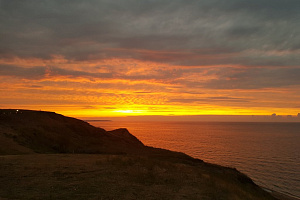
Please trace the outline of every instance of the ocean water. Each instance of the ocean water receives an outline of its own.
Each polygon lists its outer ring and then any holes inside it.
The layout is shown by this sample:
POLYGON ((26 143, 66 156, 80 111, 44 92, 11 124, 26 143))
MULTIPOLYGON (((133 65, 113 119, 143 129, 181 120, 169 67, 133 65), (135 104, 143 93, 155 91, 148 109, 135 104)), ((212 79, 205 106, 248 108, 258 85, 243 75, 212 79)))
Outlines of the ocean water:
POLYGON ((179 151, 208 162, 236 168, 253 179, 255 183, 263 187, 289 195, 300 198, 300 123, 252 123, 239 122, 235 123, 231 122, 152 122, 94 121, 89 124, 109 130, 120 128, 126 128, 146 145, 156 147, 179 151))

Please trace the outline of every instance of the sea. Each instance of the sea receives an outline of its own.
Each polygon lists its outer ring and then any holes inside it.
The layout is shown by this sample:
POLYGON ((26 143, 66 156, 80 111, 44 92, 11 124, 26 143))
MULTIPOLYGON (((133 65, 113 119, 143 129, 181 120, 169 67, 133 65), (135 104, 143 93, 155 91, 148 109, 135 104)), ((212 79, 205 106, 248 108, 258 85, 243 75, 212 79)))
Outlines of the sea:
POLYGON ((266 189, 282 193, 300 199, 300 123, 260 122, 175 122, 153 122, 145 121, 141 122, 127 121, 91 121, 89 124, 109 130, 120 128, 127 128, 130 133, 134 135, 146 145, 170 150, 183 152, 195 158, 199 158, 207 162, 235 168, 248 176, 258 185, 266 189))

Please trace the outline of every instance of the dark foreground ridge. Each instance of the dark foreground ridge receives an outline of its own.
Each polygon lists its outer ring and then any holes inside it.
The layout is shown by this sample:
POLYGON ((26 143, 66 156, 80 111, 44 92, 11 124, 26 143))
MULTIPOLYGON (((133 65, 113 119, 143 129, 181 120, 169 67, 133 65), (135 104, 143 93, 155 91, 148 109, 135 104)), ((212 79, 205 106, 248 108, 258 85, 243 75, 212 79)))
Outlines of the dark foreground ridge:
POLYGON ((2 109, 0 115, 0 198, 9 199, 238 199, 256 199, 276 199, 256 185, 250 178, 234 169, 206 163, 182 153, 161 149, 146 146, 134 136, 125 129, 110 131, 95 127, 84 121, 50 112, 22 110, 2 109))

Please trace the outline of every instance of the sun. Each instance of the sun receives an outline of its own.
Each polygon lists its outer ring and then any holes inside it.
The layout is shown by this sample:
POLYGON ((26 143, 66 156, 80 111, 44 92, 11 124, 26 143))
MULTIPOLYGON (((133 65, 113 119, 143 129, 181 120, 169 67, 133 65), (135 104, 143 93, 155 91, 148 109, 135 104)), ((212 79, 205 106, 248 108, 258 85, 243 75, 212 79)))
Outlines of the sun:
POLYGON ((141 110, 116 110, 112 112, 116 112, 119 113, 134 114, 143 113, 143 111, 141 110))

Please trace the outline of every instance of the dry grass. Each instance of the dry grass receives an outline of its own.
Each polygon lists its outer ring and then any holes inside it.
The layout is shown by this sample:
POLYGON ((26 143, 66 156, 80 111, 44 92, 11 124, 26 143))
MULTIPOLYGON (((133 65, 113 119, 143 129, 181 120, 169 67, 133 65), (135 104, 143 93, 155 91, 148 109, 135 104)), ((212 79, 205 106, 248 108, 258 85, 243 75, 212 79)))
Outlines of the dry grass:
POLYGON ((212 166, 208 166, 205 164, 190 164, 146 157, 122 155, 98 155, 76 154, 34 154, 30 155, 20 155, 0 156, 0 197, 10 199, 256 199, 274 199, 252 184, 239 182, 234 175, 235 171, 228 169, 224 171, 217 170, 212 166))
POLYGON ((49 112, 18 110, 0 110, 0 156, 0 181, 0 199, 140 199, 214 199, 247 200, 274 199, 272 196, 257 186, 247 177, 236 170, 206 163, 179 152, 175 152, 145 146, 125 129, 120 129, 108 132, 102 129, 94 127, 83 121, 49 112), (68 154, 46 154, 48 153, 70 153, 68 154), (85 154, 73 154, 75 153, 87 153, 85 154), (23 155, 11 155, 13 154, 25 154, 23 155))

